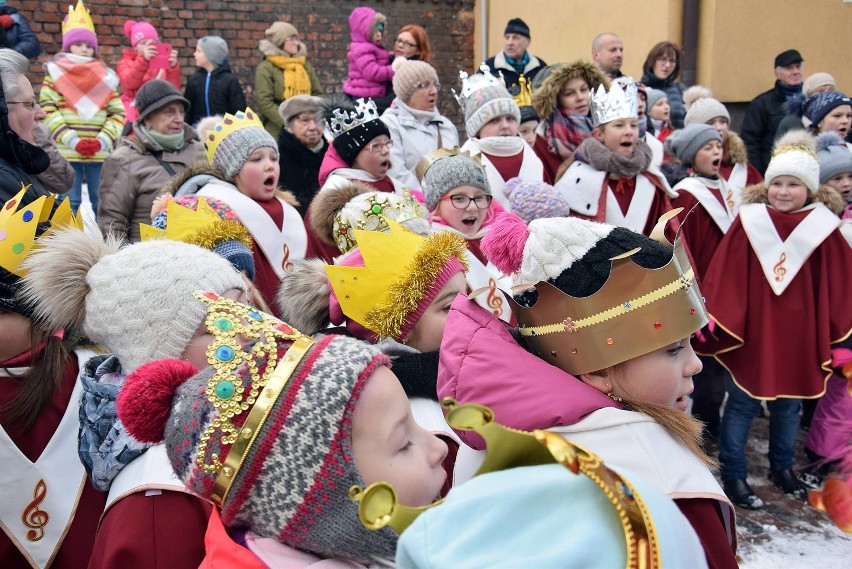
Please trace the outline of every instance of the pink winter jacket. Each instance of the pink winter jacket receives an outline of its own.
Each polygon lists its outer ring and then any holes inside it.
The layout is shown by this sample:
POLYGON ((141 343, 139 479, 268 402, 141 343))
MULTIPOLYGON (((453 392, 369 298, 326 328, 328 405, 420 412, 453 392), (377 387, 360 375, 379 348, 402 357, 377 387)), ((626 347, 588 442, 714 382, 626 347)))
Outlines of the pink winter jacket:
POLYGON ((139 115, 134 103, 136 93, 143 84, 153 79, 163 79, 171 83, 181 91, 181 68, 180 63, 166 70, 149 68, 149 62, 134 49, 125 48, 123 52, 122 57, 117 66, 117 72, 122 90, 121 100, 124 104, 126 113, 126 124, 131 124, 139 115))
MULTIPOLYGON (((545 429, 556 426, 575 424, 593 411, 606 407, 618 407, 610 398, 563 371, 551 365, 524 349, 511 335, 505 323, 463 295, 459 295, 453 303, 447 318, 441 346, 437 388, 438 398, 451 397, 460 403, 478 403, 489 407, 495 412, 495 420, 502 425, 521 430, 545 429)), ((457 433, 471 447, 481 450, 484 446, 479 435, 464 432, 457 433)))
POLYGON ((343 90, 346 94, 357 97, 368 97, 377 98, 385 95, 387 84, 392 80, 394 73, 392 66, 390 53, 372 41, 373 23, 377 13, 374 9, 367 7, 358 7, 353 10, 349 17, 349 23, 351 40, 347 54, 349 65, 348 78, 344 84, 343 90))

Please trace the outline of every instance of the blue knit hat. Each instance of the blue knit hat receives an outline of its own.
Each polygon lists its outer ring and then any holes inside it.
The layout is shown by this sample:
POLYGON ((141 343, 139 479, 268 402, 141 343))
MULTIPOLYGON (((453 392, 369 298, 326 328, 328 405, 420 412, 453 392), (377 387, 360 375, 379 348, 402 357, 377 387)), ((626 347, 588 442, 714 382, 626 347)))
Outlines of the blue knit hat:
POLYGON ((848 105, 852 106, 852 99, 848 96, 838 91, 828 91, 819 93, 806 99, 803 104, 803 115, 811 121, 812 125, 816 126, 824 119, 826 115, 839 106, 848 105))

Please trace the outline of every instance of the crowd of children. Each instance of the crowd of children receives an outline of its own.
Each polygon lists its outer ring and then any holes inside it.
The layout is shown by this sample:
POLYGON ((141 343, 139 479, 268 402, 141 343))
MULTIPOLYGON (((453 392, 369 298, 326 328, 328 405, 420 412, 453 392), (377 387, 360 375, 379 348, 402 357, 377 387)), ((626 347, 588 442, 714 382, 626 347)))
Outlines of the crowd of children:
POLYGON ((430 98, 440 89, 423 29, 406 25, 394 52, 382 47, 388 20, 369 6, 350 13, 349 74, 341 96, 318 100, 319 82, 292 23, 276 22, 263 35, 253 111, 227 62, 228 43, 218 35, 201 37, 183 97, 177 51, 148 22, 126 22, 129 44, 115 73, 98 56, 98 40, 89 11, 79 0, 62 24, 62 51, 49 61, 39 98, 50 134, 77 176, 69 200, 34 195, 25 188, 0 208, 0 448, 7 467, 0 474, 0 565, 7 567, 310 567, 559 566, 568 558, 583 566, 737 567, 736 508, 761 509, 765 500, 749 486, 745 449, 753 419, 768 407, 770 479, 783 493, 803 501, 828 478, 848 476, 841 466, 852 445, 852 399, 848 385, 852 355, 852 308, 841 284, 852 279, 852 102, 843 92, 823 91, 796 103, 808 126, 780 137, 765 173, 750 165, 727 108, 702 86, 686 90, 673 122, 667 92, 603 73, 585 60, 548 66, 515 97, 485 65, 455 86, 467 140, 459 149, 449 119, 417 107, 414 93, 430 98), (318 173, 297 195, 280 187, 284 131, 301 115, 324 132, 311 139, 318 173), (415 118, 428 115, 423 138, 409 143, 400 133, 400 108, 415 118), (804 401, 814 400, 804 458, 793 453, 804 401), (96 212, 102 172, 100 229, 82 222, 82 184, 96 212), (126 216, 111 216, 133 194, 126 216))

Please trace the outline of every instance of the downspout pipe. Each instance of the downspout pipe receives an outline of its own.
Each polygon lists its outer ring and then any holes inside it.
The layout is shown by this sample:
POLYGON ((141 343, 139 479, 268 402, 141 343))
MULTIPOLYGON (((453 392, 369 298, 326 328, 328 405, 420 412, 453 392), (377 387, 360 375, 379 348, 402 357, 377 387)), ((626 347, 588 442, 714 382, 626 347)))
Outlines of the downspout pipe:
POLYGON ((695 84, 697 75, 696 71, 697 65, 698 34, 699 28, 700 0, 683 0, 682 52, 681 65, 681 81, 687 86, 691 86, 695 84))
MULTIPOLYGON (((481 46, 482 62, 488 57, 488 32, 489 28, 488 15, 488 0, 480 0, 480 20, 482 29, 481 30, 481 46)), ((477 70, 481 62, 474 62, 473 69, 477 70)))

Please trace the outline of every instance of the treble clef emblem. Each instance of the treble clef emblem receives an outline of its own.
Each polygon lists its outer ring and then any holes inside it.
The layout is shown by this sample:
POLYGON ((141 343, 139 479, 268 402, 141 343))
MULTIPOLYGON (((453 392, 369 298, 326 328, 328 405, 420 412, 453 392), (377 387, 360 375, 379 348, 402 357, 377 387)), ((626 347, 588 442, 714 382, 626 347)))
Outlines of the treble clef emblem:
POLYGON ((289 272, 293 269, 293 264, 290 260, 290 253, 288 245, 284 244, 283 248, 284 256, 282 263, 282 268, 285 272, 289 272))
POLYGON ((493 314, 498 317, 501 317, 503 310, 503 304, 504 300, 501 294, 497 290, 496 282, 493 278, 489 278, 488 287, 489 291, 487 297, 486 303, 489 309, 491 309, 493 314))
POLYGON ((782 252, 779 259, 779 262, 774 265, 773 270, 777 282, 782 282, 787 271, 787 270, 784 266, 786 259, 786 254, 782 252))
POLYGON ((728 205, 730 211, 734 211, 735 203, 733 197, 733 190, 729 189, 726 195, 725 199, 728 205))
POLYGON ((31 528, 27 533, 27 539, 32 542, 36 542, 44 537, 44 528, 49 521, 49 516, 47 512, 39 509, 39 506, 46 497, 47 487, 43 479, 40 479, 34 488, 33 499, 27 506, 22 515, 21 520, 26 527, 31 528))

